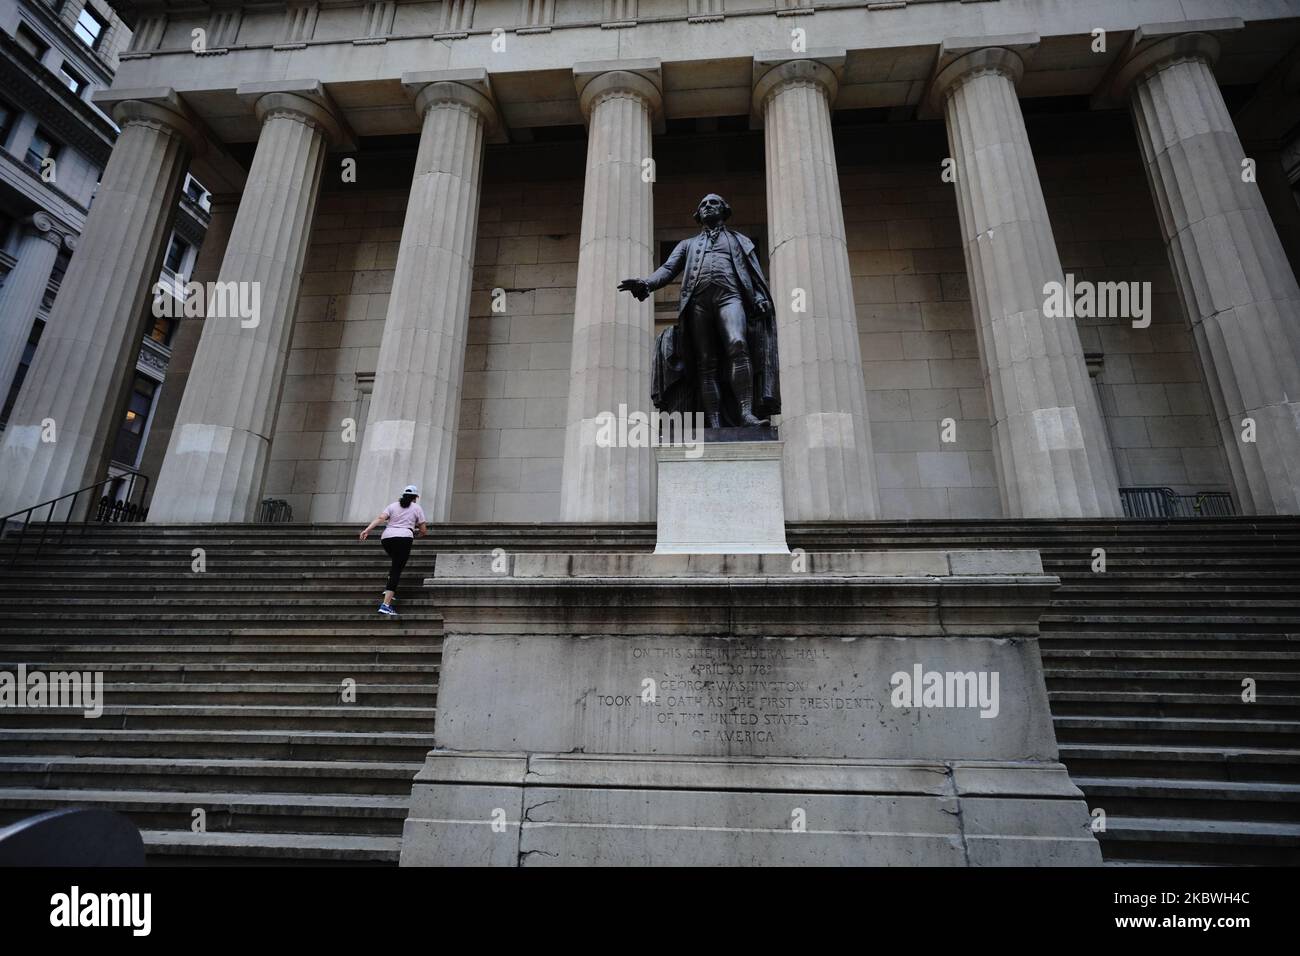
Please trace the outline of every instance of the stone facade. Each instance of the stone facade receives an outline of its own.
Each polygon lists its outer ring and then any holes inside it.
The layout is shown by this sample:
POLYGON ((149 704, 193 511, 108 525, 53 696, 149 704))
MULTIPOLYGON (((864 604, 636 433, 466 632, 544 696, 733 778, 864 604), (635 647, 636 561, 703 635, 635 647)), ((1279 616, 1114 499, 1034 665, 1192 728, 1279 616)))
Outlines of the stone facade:
MULTIPOLYGON (((649 408, 647 342, 672 315, 673 286, 640 305, 612 286, 663 261, 664 245, 695 232, 689 213, 705 190, 729 197, 738 229, 755 238, 777 302, 783 376, 786 510, 790 520, 1118 516, 1121 487, 1160 485, 1179 493, 1230 492, 1242 512, 1296 512, 1300 453, 1290 435, 1292 335, 1275 336, 1272 371, 1251 388, 1243 366, 1263 328, 1291 329, 1298 305, 1288 257, 1300 214, 1288 192, 1245 180, 1215 198, 1223 221, 1200 227, 1190 203, 1252 155, 1280 165, 1278 106, 1267 124, 1224 130, 1233 112, 1245 122, 1293 86, 1295 51, 1282 53, 1274 40, 1297 22, 1285 3, 1244 5, 1219 19, 1156 23, 1158 5, 1099 2, 1044 19, 1036 6, 1001 0, 976 5, 939 0, 882 10, 848 4, 788 18, 766 4, 571 3, 519 5, 397 3, 390 15, 330 4, 304 18, 261 6, 205 17, 124 7, 142 19, 107 105, 173 103, 173 115, 201 132, 195 168, 233 201, 255 195, 252 157, 283 152, 267 97, 287 97, 322 130, 320 196, 289 201, 302 232, 240 230, 244 261, 228 251, 217 276, 271 284, 255 373, 227 412, 216 398, 231 377, 207 372, 206 399, 190 375, 163 461, 154 514, 161 520, 250 520, 260 497, 288 499, 298 520, 341 520, 378 510, 408 480, 419 483, 437 521, 621 521, 653 518, 652 456, 633 449, 596 449, 587 435, 594 414, 649 408), (1061 317, 1046 305, 1052 283, 1150 283, 1149 326, 1126 315, 1061 317), (1184 127, 1152 140, 1178 81, 1200 99, 1184 127), (1214 271, 1208 236, 1245 264, 1247 235, 1265 252, 1256 270, 1214 271), (1168 166, 1192 141, 1215 143, 1213 158, 1168 166), (257 257, 274 246, 285 266, 267 273, 257 257), (210 48, 196 56, 187 39, 199 24, 210 48), (1237 232, 1231 209, 1248 209, 1253 227, 1237 232), (212 489, 175 504, 202 475, 212 489), (194 460, 198 431, 209 438, 204 465, 194 460), (356 178, 338 175, 343 158, 356 160, 356 178), (1236 310, 1226 326, 1214 310, 1223 301, 1236 310), (1097 24, 1108 30, 1106 50, 1094 50, 1097 24), (1254 443, 1233 422, 1254 421, 1254 443), (398 256, 410 244, 408 279, 398 256)), ((6 452, 29 488, 93 472, 91 442, 56 469, 24 445, 6 452)), ((194 354, 225 362, 253 336, 209 326, 194 354)), ((315 181, 286 168, 284 190, 315 181)), ((37 424, 44 408, 17 409, 37 424)))

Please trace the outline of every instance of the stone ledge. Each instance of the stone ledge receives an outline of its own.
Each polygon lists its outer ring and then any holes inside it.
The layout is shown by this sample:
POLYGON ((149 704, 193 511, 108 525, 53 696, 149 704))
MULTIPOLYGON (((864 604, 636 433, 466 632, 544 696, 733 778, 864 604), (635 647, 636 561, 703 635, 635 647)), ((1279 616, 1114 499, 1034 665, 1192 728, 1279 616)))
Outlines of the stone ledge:
POLYGON ((472 581, 514 579, 519 585, 534 580, 559 580, 680 579, 706 581, 715 578, 787 579, 806 582, 863 579, 995 576, 1044 577, 1040 554, 1033 550, 981 550, 935 551, 918 550, 870 552, 810 552, 802 554, 747 554, 544 553, 528 552, 504 555, 451 553, 437 555, 434 576, 424 583, 431 586, 472 581))

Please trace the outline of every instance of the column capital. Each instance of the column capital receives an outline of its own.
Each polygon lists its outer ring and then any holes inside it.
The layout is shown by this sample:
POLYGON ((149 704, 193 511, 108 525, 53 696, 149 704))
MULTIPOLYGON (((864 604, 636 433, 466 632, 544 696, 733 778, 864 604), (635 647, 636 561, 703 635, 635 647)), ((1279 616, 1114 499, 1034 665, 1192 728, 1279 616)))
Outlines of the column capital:
POLYGON ((926 107, 925 116, 932 117, 941 115, 944 102, 953 91, 972 77, 991 73, 1006 76, 1014 85, 1018 85, 1024 73, 1026 61, 1037 48, 1040 39, 1037 33, 972 38, 947 38, 941 44, 938 58, 929 88, 923 101, 926 107))
POLYGON ((169 87, 110 89, 94 91, 91 97, 93 103, 110 114, 119 127, 135 124, 162 127, 184 139, 192 155, 197 157, 206 151, 211 137, 201 120, 188 108, 174 89, 169 87))
POLYGON ((484 121, 487 142, 502 143, 509 141, 492 93, 489 73, 481 67, 449 70, 410 72, 402 74, 401 82, 408 96, 413 99, 418 114, 422 121, 429 109, 436 105, 453 105, 468 109, 478 114, 484 121))
POLYGON ((69 240, 73 235, 72 230, 58 222, 50 215, 42 211, 38 211, 21 221, 26 233, 51 244, 58 248, 67 245, 70 250, 75 246, 75 241, 69 245, 69 240))
POLYGON ((1108 87, 1108 93, 1116 99, 1122 99, 1138 79, 1173 62, 1189 60, 1201 60, 1212 67, 1220 54, 1220 45, 1217 35, 1245 28, 1241 18, 1221 18, 1219 19, 1147 24, 1141 25, 1134 32, 1126 49, 1119 59, 1108 87))
POLYGON ((355 147, 354 138, 341 112, 319 80, 289 80, 242 84, 236 88, 236 95, 242 100, 252 106, 260 123, 264 123, 273 115, 290 115, 322 132, 332 148, 347 150, 355 147))
POLYGON ((793 55, 786 51, 765 52, 756 54, 753 61, 751 106, 751 119, 756 126, 762 126, 766 104, 770 97, 789 84, 799 83, 820 86, 826 94, 828 106, 832 106, 838 93, 839 80, 842 75, 846 56, 844 49, 820 48, 793 55))
POLYGON ((593 108, 601 97, 613 93, 632 94, 644 100, 652 111, 654 132, 664 132, 664 122, 661 61, 655 57, 642 59, 582 62, 574 65, 573 74, 581 111, 585 121, 589 122, 593 108))

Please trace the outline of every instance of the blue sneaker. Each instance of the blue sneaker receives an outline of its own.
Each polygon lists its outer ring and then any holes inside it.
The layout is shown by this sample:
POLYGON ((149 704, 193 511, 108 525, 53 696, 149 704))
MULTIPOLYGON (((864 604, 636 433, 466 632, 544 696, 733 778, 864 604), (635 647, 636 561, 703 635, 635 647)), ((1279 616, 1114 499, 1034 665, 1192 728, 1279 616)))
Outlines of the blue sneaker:
POLYGON ((377 610, 381 614, 392 616, 399 616, 397 611, 394 608, 387 604, 381 604, 377 610))

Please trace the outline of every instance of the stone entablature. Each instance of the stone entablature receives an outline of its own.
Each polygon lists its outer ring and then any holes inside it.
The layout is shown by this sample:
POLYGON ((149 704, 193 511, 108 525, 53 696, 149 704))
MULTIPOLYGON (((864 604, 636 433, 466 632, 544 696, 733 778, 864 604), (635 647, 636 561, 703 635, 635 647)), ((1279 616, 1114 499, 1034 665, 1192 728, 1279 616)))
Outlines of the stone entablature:
MULTIPOLYGON (((506 128, 581 124, 582 116, 569 74, 574 62, 658 57, 664 60, 665 113, 669 118, 744 114, 752 92, 751 62, 757 50, 793 50, 792 29, 802 30, 805 48, 843 47, 846 55, 836 110, 919 105, 929 85, 938 45, 946 37, 1038 33, 1044 41, 1026 65, 1020 96, 1091 95, 1099 89, 1136 27, 1169 12, 1149 3, 1105 2, 1052 7, 1049 18, 1039 4, 989 0, 979 3, 936 0, 874 10, 871 4, 818 5, 815 16, 778 17, 772 4, 726 11, 727 24, 744 15, 744 28, 690 25, 686 5, 667 4, 656 14, 653 2, 642 2, 632 29, 602 30, 603 3, 556 4, 555 24, 542 36, 517 33, 521 0, 491 4, 478 0, 470 29, 446 31, 439 3, 398 3, 392 28, 382 44, 361 45, 370 22, 365 5, 318 5, 309 39, 301 5, 245 7, 233 41, 225 25, 215 35, 208 11, 171 9, 157 49, 130 53, 117 74, 117 89, 171 86, 181 94, 205 92, 198 110, 223 142, 252 142, 258 129, 250 110, 238 103, 233 89, 240 83, 273 78, 314 78, 330 87, 357 136, 418 133, 420 121, 405 99, 399 78, 406 72, 472 68, 488 70, 506 128), (192 47, 192 30, 204 29, 206 50, 222 50, 221 56, 195 56, 192 47), (1108 30, 1107 51, 1091 53, 1093 29, 1108 30)), ((1295 15, 1284 0, 1246 7, 1245 30, 1235 39, 1231 81, 1256 79, 1274 55, 1267 18, 1295 15)))

